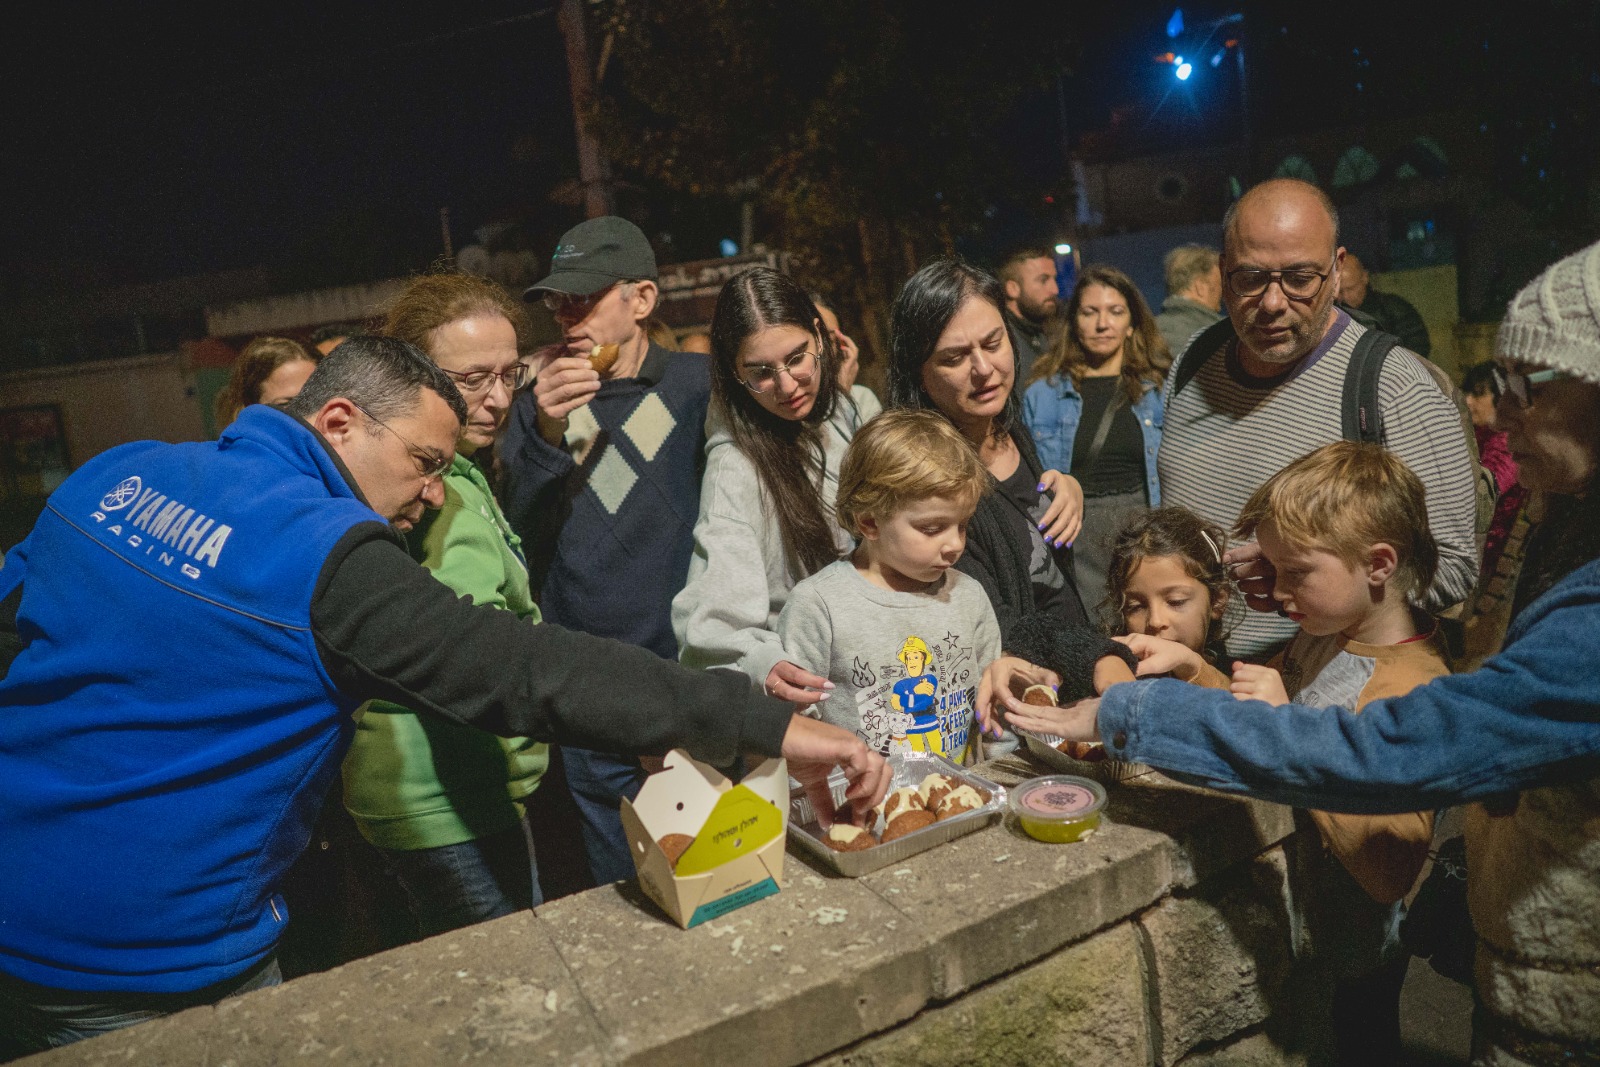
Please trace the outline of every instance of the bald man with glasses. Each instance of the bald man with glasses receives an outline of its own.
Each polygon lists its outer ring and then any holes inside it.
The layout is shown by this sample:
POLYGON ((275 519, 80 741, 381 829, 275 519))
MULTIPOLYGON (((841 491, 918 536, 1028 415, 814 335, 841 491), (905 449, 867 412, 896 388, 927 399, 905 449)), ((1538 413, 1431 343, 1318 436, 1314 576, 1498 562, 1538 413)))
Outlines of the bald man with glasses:
MULTIPOLYGON (((1196 338, 1169 377, 1166 420, 1157 464, 1164 503, 1183 506, 1231 530, 1251 492, 1294 459, 1342 437, 1345 374, 1364 328, 1337 306, 1345 251, 1339 244, 1337 212, 1325 194, 1307 182, 1276 178, 1253 187, 1226 213, 1221 267, 1226 319, 1196 338)), ((1414 353, 1399 347, 1384 361, 1377 391, 1382 443, 1402 458, 1427 487, 1427 522, 1440 550, 1439 568, 1422 606, 1435 613, 1463 601, 1477 573, 1474 466, 1458 411, 1414 353)), ((1295 623, 1277 613, 1253 546, 1241 546, 1229 555, 1253 608, 1227 638, 1232 656, 1259 661, 1271 657, 1296 631, 1295 623)))

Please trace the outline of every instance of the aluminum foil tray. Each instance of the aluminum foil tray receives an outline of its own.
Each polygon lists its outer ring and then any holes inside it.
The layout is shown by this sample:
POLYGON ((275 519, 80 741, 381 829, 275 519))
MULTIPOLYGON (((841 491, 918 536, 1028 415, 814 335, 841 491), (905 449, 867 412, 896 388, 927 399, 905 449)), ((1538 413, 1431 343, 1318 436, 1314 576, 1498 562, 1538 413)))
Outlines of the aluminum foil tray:
MULTIPOLYGON (((982 828, 1002 818, 1006 804, 1006 789, 942 757, 930 753, 894 754, 887 758, 894 776, 890 789, 919 784, 928 774, 939 772, 986 792, 990 800, 978 809, 946 819, 885 844, 855 852, 838 852, 824 843, 813 807, 799 784, 791 779, 791 802, 787 829, 792 845, 817 859, 831 870, 845 877, 859 877, 982 828)), ((828 781, 836 807, 844 805, 848 784, 842 773, 836 770, 828 781)), ((872 829, 881 833, 881 819, 872 829)))
POLYGON ((1055 747, 1064 739, 1056 736, 1037 734, 1022 730, 1015 730, 1027 751, 1035 760, 1061 773, 1089 778, 1107 784, 1119 783, 1152 771, 1148 765, 1115 760, 1085 761, 1076 759, 1055 747))

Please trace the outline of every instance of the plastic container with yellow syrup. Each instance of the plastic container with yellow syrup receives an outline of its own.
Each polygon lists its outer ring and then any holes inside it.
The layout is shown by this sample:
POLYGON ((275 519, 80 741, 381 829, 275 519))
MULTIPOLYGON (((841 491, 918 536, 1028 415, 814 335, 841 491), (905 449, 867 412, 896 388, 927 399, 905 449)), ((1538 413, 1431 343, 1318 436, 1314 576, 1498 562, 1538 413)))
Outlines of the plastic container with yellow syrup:
POLYGON ((1104 788, 1095 781, 1077 776, 1058 775, 1035 778, 1012 788, 1008 805, 1026 833, 1037 840, 1050 843, 1066 843, 1078 841, 1091 834, 1099 827, 1106 796, 1104 788))

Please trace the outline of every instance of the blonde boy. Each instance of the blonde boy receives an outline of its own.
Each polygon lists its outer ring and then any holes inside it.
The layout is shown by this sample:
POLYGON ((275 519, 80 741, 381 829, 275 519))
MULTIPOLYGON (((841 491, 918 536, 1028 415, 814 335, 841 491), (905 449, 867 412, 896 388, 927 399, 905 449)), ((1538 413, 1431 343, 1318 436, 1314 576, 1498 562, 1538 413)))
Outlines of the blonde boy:
MULTIPOLYGON (((1238 698, 1360 710, 1371 700, 1397 696, 1450 671, 1446 651, 1432 621, 1412 604, 1431 583, 1438 553, 1427 526, 1423 484, 1396 455, 1377 445, 1338 441, 1297 459, 1255 492, 1240 515, 1238 533, 1254 537, 1277 572, 1273 596, 1302 630, 1268 667, 1235 663, 1231 689, 1238 698)), ((1434 827, 1431 812, 1385 816, 1351 816, 1312 811, 1327 850, 1316 880, 1313 934, 1317 955, 1329 961, 1335 977, 1334 1018, 1342 1062, 1383 1062, 1399 1053, 1398 1003, 1408 957, 1397 940, 1402 898, 1411 888, 1426 858, 1434 827)))
POLYGON ((980 584, 952 567, 965 548, 966 525, 989 481, 974 449, 945 419, 926 411, 891 411, 873 418, 854 438, 841 469, 836 506, 839 523, 860 538, 852 556, 825 568, 796 585, 778 623, 778 633, 791 660, 833 682, 836 689, 812 711, 827 721, 855 731, 876 751, 928 751, 968 763, 976 752, 975 690, 983 668, 1000 653, 1000 635, 994 612, 980 584))

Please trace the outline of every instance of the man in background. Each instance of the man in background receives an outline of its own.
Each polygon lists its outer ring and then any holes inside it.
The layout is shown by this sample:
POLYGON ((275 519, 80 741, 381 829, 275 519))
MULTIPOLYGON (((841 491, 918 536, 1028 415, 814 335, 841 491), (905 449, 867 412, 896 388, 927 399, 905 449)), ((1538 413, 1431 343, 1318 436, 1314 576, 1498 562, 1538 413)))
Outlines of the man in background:
POLYGON ((1169 351, 1169 363, 1159 368, 1165 372, 1197 334, 1221 318, 1222 283, 1218 250, 1198 244, 1187 244, 1172 248, 1163 259, 1164 277, 1167 295, 1155 320, 1169 351))
POLYGON ((1426 326, 1418 310, 1403 297, 1372 288, 1367 268, 1354 253, 1347 252, 1344 263, 1340 302, 1357 322, 1370 328, 1376 328, 1399 337, 1402 346, 1426 358, 1431 354, 1431 340, 1426 326))
POLYGON ((1053 253, 1044 247, 1028 246, 1014 251, 1003 261, 998 273, 1006 292, 1005 320, 1015 359, 1015 381, 1019 390, 1027 383, 1032 364, 1048 350, 1051 340, 1049 329, 1055 318, 1059 303, 1059 290, 1053 253))

